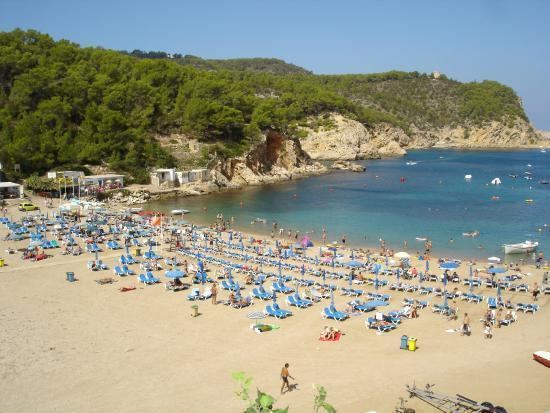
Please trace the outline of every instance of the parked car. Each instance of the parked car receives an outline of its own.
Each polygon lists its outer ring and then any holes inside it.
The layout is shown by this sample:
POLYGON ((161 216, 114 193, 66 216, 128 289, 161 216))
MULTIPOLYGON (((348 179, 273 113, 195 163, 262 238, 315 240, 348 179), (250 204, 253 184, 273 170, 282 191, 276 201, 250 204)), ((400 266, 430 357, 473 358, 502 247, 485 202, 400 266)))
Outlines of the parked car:
POLYGON ((23 202, 19 204, 18 209, 20 211, 27 212, 25 211, 30 211, 39 210, 40 208, 32 203, 28 202, 23 202))

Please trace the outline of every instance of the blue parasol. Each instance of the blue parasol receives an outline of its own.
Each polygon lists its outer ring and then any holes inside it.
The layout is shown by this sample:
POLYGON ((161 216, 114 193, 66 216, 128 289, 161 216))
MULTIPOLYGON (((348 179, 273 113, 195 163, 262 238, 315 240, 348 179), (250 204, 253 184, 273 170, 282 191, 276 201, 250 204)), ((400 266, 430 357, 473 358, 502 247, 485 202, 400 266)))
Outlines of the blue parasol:
POLYGON ((99 250, 95 249, 95 260, 98 261, 98 251, 99 250))
POLYGON ((426 264, 425 269, 426 274, 428 273, 429 269, 429 260, 426 260, 425 263, 426 264))
POLYGON ((440 263, 440 268, 447 269, 455 269, 459 267, 459 264, 454 262, 445 262, 441 264, 440 263))
POLYGON ((399 283, 400 275, 400 270, 401 269, 397 268, 396 275, 397 280, 399 283))
POLYGON ((372 300, 374 301, 369 301, 364 304, 363 307, 365 307, 367 310, 371 308, 373 309, 377 307, 384 306, 388 306, 389 304, 389 302, 382 301, 378 300, 372 300))
POLYGON ((500 302, 501 296, 501 285, 499 281, 497 284, 497 296, 500 302))
POLYGON ((385 264, 387 268, 389 265, 389 260, 388 256, 386 256, 385 260, 385 264))
POLYGON ((353 275, 350 271, 349 278, 349 287, 351 288, 353 280, 353 275))
POLYGON ((333 273, 335 270, 335 260, 336 259, 332 258, 332 265, 333 273))
POLYGON ((306 265, 302 264, 301 269, 300 271, 302 276, 306 275, 305 274, 305 266, 306 265))
POLYGON ((378 271, 375 271, 375 280, 374 284, 375 290, 378 290, 378 271))
POLYGON ((486 271, 487 273, 492 274, 503 273, 507 271, 507 269, 502 267, 492 267, 486 269, 486 271))
POLYGON ((472 265, 470 265, 469 268, 469 292, 472 293, 473 289, 473 274, 472 265))
POLYGON ((283 276, 282 275, 282 266, 281 261, 279 258, 278 267, 279 277, 283 276))
POLYGON ((331 287, 331 305, 334 306, 334 291, 331 287))
POLYGON ((176 279, 185 276, 185 272, 182 271, 178 269, 171 269, 173 270, 166 271, 165 274, 166 277, 176 279))
POLYGON ((200 272, 203 272, 204 270, 204 265, 203 261, 199 259, 197 263, 197 265, 199 269, 200 272))
POLYGON ((352 267, 361 267, 365 264, 361 262, 356 260, 351 260, 347 262, 346 265, 352 267))
POLYGON ((322 273, 323 286, 324 285, 326 284, 326 272, 323 268, 322 273))
POLYGON ((275 305, 277 303, 276 299, 277 301, 277 296, 275 291, 273 291, 272 296, 272 300, 275 305))

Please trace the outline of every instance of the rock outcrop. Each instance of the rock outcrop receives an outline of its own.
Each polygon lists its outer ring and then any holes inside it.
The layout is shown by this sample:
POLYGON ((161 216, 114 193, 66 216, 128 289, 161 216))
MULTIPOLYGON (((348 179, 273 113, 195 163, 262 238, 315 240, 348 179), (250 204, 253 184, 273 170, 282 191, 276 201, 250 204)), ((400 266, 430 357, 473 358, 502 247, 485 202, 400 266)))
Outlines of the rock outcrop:
POLYGON ((331 118, 330 127, 317 130, 309 128, 303 128, 307 135, 301 139, 302 148, 314 159, 321 160, 344 160, 375 159, 383 157, 401 156, 406 154, 406 149, 414 149, 436 147, 449 147, 474 149, 491 148, 515 148, 535 145, 541 140, 542 134, 536 133, 528 122, 519 118, 513 121, 494 121, 481 125, 461 126, 426 129, 421 129, 412 124, 408 134, 401 128, 385 123, 378 123, 371 126, 367 126, 338 114, 333 114, 331 118))
POLYGON ((401 146, 409 143, 409 137, 400 129, 384 123, 378 124, 371 128, 367 128, 359 122, 344 117, 335 113, 332 117, 333 128, 316 130, 307 128, 303 129, 308 135, 300 140, 302 147, 313 159, 324 160, 347 160, 370 159, 393 156, 401 156, 407 153, 401 146))
POLYGON ((437 129, 426 130, 422 130, 412 125, 410 133, 411 139, 408 148, 450 147, 471 149, 494 148, 516 148, 529 146, 535 144, 540 139, 527 121, 519 118, 512 122, 501 122, 493 121, 482 125, 446 127, 437 129))
POLYGON ((271 183, 289 180, 299 177, 315 175, 327 172, 327 168, 321 164, 312 160, 310 156, 303 150, 298 140, 277 132, 271 131, 265 135, 263 141, 243 156, 219 162, 213 169, 213 181, 218 187, 236 188, 249 185, 258 185, 266 183, 271 183))
POLYGON ((339 160, 340 161, 336 161, 331 165, 330 169, 342 170, 346 170, 354 172, 364 172, 366 169, 366 167, 362 165, 355 163, 352 162, 339 160))

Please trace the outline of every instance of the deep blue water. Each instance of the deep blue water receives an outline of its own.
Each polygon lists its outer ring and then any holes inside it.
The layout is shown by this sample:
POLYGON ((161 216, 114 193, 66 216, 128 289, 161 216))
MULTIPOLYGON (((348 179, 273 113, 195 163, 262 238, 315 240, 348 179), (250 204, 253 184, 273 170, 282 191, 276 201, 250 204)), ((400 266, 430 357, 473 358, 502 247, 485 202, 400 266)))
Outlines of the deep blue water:
POLYGON ((415 240, 416 236, 431 238, 436 255, 451 254, 455 256, 480 258, 495 255, 502 256, 501 245, 530 239, 540 241, 543 250, 550 245, 550 221, 550 185, 538 184, 541 179, 550 179, 550 153, 542 153, 538 150, 522 151, 476 152, 445 150, 428 150, 424 151, 410 151, 406 158, 366 161, 367 173, 340 172, 284 183, 205 196, 164 201, 148 206, 167 212, 175 208, 186 208, 193 212, 187 217, 194 222, 212 222, 219 211, 227 218, 233 216, 238 229, 270 233, 272 220, 279 222, 279 227, 297 229, 303 232, 315 230, 313 238, 320 237, 322 227, 326 225, 329 241, 339 240, 344 233, 350 244, 377 246, 380 237, 397 250, 403 249, 403 241, 407 239, 409 251, 422 250, 423 243, 415 240), (476 239, 463 237, 462 232, 477 230, 481 233, 476 239), (249 224, 254 217, 267 218, 269 225, 249 224), (488 184, 494 177, 500 177, 502 184, 498 186, 488 184), (524 180, 524 172, 532 172, 532 180, 524 180), (474 175, 470 183, 464 179, 465 174, 474 175), (405 165, 410 160, 419 161, 416 166, 405 165), (518 178, 511 178, 508 174, 517 174, 518 178), (534 203, 526 203, 525 199, 533 199, 534 203))

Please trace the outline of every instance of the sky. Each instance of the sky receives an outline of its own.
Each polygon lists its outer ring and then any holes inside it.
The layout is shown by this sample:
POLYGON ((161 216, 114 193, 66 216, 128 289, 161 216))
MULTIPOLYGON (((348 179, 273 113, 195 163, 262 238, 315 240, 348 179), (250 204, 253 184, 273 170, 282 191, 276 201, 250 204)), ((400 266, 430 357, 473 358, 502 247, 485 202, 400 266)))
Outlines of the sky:
POLYGON ((235 0, 231 1, 213 0, 192 1, 188 0, 0 0, 0 31, 8 31, 15 28, 34 29, 50 34, 54 39, 67 39, 85 46, 98 46, 120 50, 151 50, 194 55, 205 58, 274 57, 293 63, 319 74, 352 73, 369 73, 396 70, 430 72, 437 70, 454 79, 468 81, 496 80, 514 88, 522 99, 528 116, 537 128, 550 130, 550 0, 315 0, 235 0))

